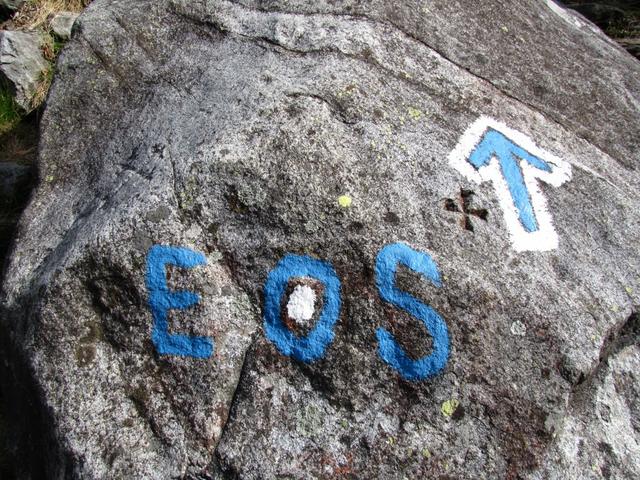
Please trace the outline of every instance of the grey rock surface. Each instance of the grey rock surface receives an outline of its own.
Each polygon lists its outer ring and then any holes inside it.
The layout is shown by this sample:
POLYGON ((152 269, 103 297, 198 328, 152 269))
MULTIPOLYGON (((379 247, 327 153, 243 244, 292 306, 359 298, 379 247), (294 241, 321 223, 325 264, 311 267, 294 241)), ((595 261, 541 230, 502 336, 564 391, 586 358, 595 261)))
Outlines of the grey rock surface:
POLYGON ((44 71, 47 67, 48 63, 42 54, 41 47, 42 39, 39 33, 35 32, 9 31, 0 31, 0 80, 7 82, 15 93, 16 103, 23 109, 28 112, 32 110, 31 101, 44 71))
POLYGON ((0 0, 0 7, 2 7, 11 10, 16 10, 26 1, 24 0, 0 0))
POLYGON ((590 378, 577 388, 566 416, 560 419, 560 429, 553 447, 550 451, 544 466, 535 477, 540 479, 552 479, 575 478, 590 479, 639 478, 640 470, 637 459, 640 454, 639 436, 640 432, 640 349, 637 336, 640 332, 640 318, 636 315, 617 333, 610 339, 609 348, 600 365, 590 378))
POLYGON ((72 33, 72 27, 78 16, 78 14, 73 12, 60 12, 54 16, 51 20, 50 24, 51 28, 56 35, 62 39, 66 40, 70 38, 72 33))
MULTIPOLYGON (((480 2, 471 9, 463 1, 341 2, 267 1, 97 0, 77 19, 74 36, 62 55, 42 123, 38 188, 22 220, 2 289, 2 381, 15 424, 12 430, 27 476, 45 472, 53 478, 586 478, 600 472, 632 477, 638 472, 637 312, 640 301, 640 194, 640 64, 580 17, 546 1, 480 2), (559 240, 557 249, 518 252, 511 242, 501 204, 491 183, 475 184, 450 165, 449 157, 470 124, 488 116, 522 133, 571 166, 571 178, 558 188, 540 183, 559 240), (263 330, 264 281, 287 252, 331 262, 341 283, 341 308, 334 339, 321 360, 307 364, 281 354, 263 330), (375 281, 375 262, 381 247, 398 241, 431 255, 443 276, 441 289, 408 269, 398 270, 397 286, 434 308, 447 323, 451 347, 448 363, 439 374, 423 381, 406 381, 378 355, 377 327, 390 330, 412 359, 430 354, 433 341, 417 319, 381 300, 375 281), (169 268, 169 289, 198 292, 199 305, 170 313, 171 332, 213 337, 216 353, 208 359, 159 354, 151 340, 153 320, 145 280, 149 250, 154 245, 180 246, 204 253, 207 263, 194 269, 169 268), (610 420, 591 418, 607 406, 610 420)), ((286 320, 300 336, 309 327, 286 320)))

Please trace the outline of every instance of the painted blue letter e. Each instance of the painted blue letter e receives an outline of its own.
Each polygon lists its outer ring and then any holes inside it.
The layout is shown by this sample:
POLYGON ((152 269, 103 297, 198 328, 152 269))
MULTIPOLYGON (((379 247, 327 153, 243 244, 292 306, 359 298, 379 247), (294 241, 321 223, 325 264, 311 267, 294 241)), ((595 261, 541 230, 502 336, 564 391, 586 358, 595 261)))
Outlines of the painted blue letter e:
POLYGON ((149 304, 153 318, 152 340, 159 354, 164 355, 175 355, 208 358, 213 354, 214 348, 213 340, 208 337, 189 336, 178 334, 170 334, 168 330, 168 317, 167 313, 169 309, 186 309, 198 303, 199 295, 189 291, 170 291, 166 282, 166 265, 174 265, 180 268, 190 269, 196 266, 207 264, 204 254, 184 248, 156 245, 149 250, 147 258, 146 282, 149 296, 149 304))

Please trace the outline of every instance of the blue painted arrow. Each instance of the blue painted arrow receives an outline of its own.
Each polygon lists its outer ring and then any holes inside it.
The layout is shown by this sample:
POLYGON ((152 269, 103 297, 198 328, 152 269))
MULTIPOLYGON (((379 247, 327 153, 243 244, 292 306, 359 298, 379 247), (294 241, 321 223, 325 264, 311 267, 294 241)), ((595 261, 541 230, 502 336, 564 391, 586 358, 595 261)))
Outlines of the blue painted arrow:
POLYGON ((496 130, 489 128, 468 158, 469 163, 477 170, 489 164, 494 157, 499 161, 502 173, 507 183, 514 204, 518 212, 520 221, 528 232, 533 232, 539 229, 533 209, 530 196, 525 183, 519 159, 527 162, 535 168, 548 172, 552 172, 551 166, 546 162, 528 152, 514 143, 503 134, 496 130))

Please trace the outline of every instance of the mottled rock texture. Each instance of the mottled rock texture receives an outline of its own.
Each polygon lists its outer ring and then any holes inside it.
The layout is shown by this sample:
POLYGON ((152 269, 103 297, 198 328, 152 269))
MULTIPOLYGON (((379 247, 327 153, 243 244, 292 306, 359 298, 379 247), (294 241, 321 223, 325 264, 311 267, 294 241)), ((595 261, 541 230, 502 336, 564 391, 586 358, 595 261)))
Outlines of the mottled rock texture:
POLYGON ((583 19, 549 1, 431 2, 96 0, 76 22, 73 38, 63 53, 41 125, 38 189, 23 217, 2 287, 2 382, 24 478, 200 478, 512 478, 632 478, 638 474, 638 381, 637 314, 640 301, 640 194, 640 64, 583 19), (492 184, 473 184, 448 164, 448 157, 467 127, 482 116, 489 116, 534 139, 537 145, 572 164, 572 180, 557 188, 541 184, 559 239, 559 248, 546 252, 515 252, 492 184), (333 340, 322 359, 308 365, 283 356, 263 334, 263 286, 268 275, 287 252, 330 261, 341 283, 341 309, 333 340), (419 321, 379 299, 373 267, 382 246, 398 241, 431 255, 443 277, 441 289, 407 269, 398 270, 397 286, 437 310, 447 323, 452 352, 441 374, 420 382, 406 381, 377 355, 376 328, 389 329, 412 358, 429 354, 432 341, 419 321), (205 254, 207 266, 167 270, 169 288, 198 292, 200 305, 170 314, 171 331, 214 338, 216 354, 208 359, 158 355, 152 343, 152 319, 145 282, 147 252, 155 244, 187 247, 205 254))

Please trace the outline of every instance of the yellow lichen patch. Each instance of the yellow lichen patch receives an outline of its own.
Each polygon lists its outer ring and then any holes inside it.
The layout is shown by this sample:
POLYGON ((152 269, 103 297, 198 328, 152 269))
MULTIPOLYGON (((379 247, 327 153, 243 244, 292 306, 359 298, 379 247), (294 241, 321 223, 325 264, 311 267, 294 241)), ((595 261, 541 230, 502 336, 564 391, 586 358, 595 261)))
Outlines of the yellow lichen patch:
POLYGON ((455 412, 459 405, 459 401, 455 399, 451 399, 444 402, 443 403, 441 407, 441 411, 443 415, 447 417, 451 417, 455 412))
POLYGON ((416 121, 420 120, 423 115, 422 111, 418 109, 413 107, 409 107, 408 109, 408 113, 411 118, 415 121, 416 121))
POLYGON ((341 195, 338 199, 338 204, 343 208, 350 208, 352 205, 352 198, 348 195, 341 195))

